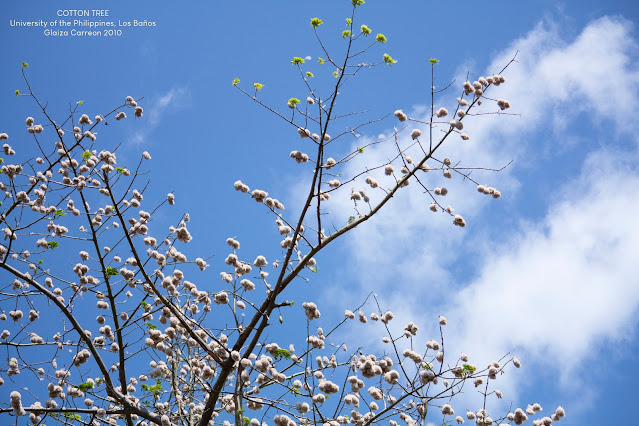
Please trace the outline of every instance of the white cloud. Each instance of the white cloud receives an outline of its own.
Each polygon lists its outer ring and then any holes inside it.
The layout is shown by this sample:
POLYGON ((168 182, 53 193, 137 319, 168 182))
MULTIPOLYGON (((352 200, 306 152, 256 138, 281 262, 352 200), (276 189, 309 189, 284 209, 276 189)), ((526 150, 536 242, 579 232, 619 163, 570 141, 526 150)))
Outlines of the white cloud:
POLYGON ((163 117, 168 113, 174 112, 182 109, 190 104, 190 91, 186 88, 172 88, 167 92, 152 98, 144 107, 144 114, 148 117, 147 126, 142 130, 135 132, 130 142, 137 145, 145 142, 148 136, 160 123, 163 117))
MULTIPOLYGON (((480 364, 511 351, 562 373, 563 385, 570 383, 575 363, 593 354, 608 339, 623 339, 637 322, 635 315, 639 306, 639 264, 635 261, 639 238, 639 222, 632 216, 639 211, 639 173, 631 165, 637 163, 637 125, 629 112, 638 110, 639 72, 636 63, 637 42, 632 36, 630 23, 621 19, 604 18, 591 22, 575 40, 563 41, 554 24, 542 24, 498 55, 489 69, 493 74, 519 50, 518 61, 505 72, 507 82, 488 95, 508 99, 522 117, 481 116, 464 121, 472 140, 464 143, 454 140, 441 153, 467 165, 500 166, 516 155, 519 165, 535 166, 536 171, 564 183, 546 199, 546 214, 537 223, 520 223, 508 241, 495 241, 488 235, 482 244, 472 238, 473 230, 453 227, 449 217, 428 212, 428 197, 417 193, 413 184, 394 198, 384 211, 352 234, 349 240, 363 288, 375 288, 388 306, 399 312, 396 327, 402 328, 409 319, 426 325, 424 339, 432 338, 437 314, 448 316, 447 337, 452 352, 464 350, 480 364), (568 130, 572 126, 610 128, 606 149, 589 140, 582 148, 590 151, 576 176, 561 176, 562 171, 542 168, 555 152, 574 149, 568 130), (457 262, 465 262, 460 255, 471 243, 484 261, 478 265, 477 276, 459 286, 449 269, 457 262), (553 128, 553 140, 538 140, 538 128, 553 128), (415 299, 438 311, 424 312, 415 299)), ((470 228, 480 229, 489 202, 496 202, 475 192, 473 186, 455 179, 449 182, 432 172, 423 176, 430 186, 447 184, 453 206, 466 217, 470 228)), ((339 171, 349 176, 372 164, 381 164, 394 156, 394 147, 379 144, 339 171)), ((485 175, 491 185, 499 186, 505 197, 534 182, 519 183, 512 167, 497 175, 485 175)), ((352 202, 344 195, 331 198, 332 213, 340 219, 352 214, 352 202)), ((501 386, 508 399, 515 397, 519 387, 507 378, 501 386)), ((365 184, 352 185, 357 190, 365 184)))

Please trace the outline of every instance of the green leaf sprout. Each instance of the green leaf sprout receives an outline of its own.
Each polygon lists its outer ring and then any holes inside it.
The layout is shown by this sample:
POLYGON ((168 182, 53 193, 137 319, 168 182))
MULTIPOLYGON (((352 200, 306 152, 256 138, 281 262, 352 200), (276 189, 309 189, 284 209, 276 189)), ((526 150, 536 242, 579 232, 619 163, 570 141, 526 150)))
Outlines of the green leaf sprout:
POLYGON ((319 57, 318 58, 318 63, 320 64, 324 64, 325 62, 325 60, 323 58, 319 57))
POLYGON ((119 273, 117 269, 112 267, 107 267, 105 271, 105 275, 108 277, 112 276, 116 276, 120 274, 119 273))
POLYGON ((284 358, 288 360, 292 359, 291 358, 291 353, 287 350, 282 348, 278 348, 276 351, 274 356, 276 360, 281 359, 279 358, 284 358))
POLYGON ((311 21, 310 25, 315 28, 322 24, 324 22, 321 19, 317 18, 312 18, 311 21))
POLYGON ((366 35, 364 36, 367 36, 371 34, 371 32, 370 28, 365 25, 362 25, 361 28, 362 33, 366 35))
POLYGON ((291 64, 296 65, 302 64, 306 62, 305 61, 303 58, 299 57, 294 57, 292 61, 291 60, 291 64))
POLYGON ((375 41, 381 43, 386 43, 387 39, 386 38, 383 34, 377 34, 375 41))
POLYGON ((59 243, 56 241, 52 241, 54 240, 47 242, 47 246, 51 249, 55 249, 55 248, 59 247, 59 243))
POLYGON ((354 7, 356 7, 364 4, 366 2, 363 0, 352 0, 352 3, 354 7))
POLYGON ((306 73, 306 77, 314 77, 313 73, 312 73, 308 71, 306 73))
POLYGON ((240 81, 240 79, 238 78, 234 78, 232 83, 235 87, 240 81))
POLYGON ((261 90, 263 88, 263 84, 258 83, 254 83, 254 86, 257 91, 261 90))
POLYGON ((29 66, 30 65, 26 62, 22 62, 22 67, 23 69, 29 66))
POLYGON ((384 62, 390 66, 393 66, 391 65, 397 62, 397 61, 393 59, 390 55, 386 54, 384 54, 383 58, 384 62))
POLYGON ((435 58, 431 58, 430 57, 429 62, 434 65, 438 63, 439 61, 439 60, 435 58))
POLYGON ((344 32, 343 30, 342 37, 345 38, 351 35, 351 31, 349 30, 345 30, 344 32))

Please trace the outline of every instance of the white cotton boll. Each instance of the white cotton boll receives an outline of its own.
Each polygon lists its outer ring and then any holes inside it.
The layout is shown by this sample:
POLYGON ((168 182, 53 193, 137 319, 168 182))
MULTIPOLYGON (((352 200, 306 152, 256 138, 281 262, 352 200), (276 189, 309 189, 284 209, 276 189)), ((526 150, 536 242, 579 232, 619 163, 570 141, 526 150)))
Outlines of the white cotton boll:
POLYGON ((297 131, 301 138, 311 137, 311 133, 310 130, 306 129, 298 128, 298 130, 297 131))
POLYGON ((514 359, 513 357, 513 363, 516 368, 520 368, 521 367, 521 363, 519 359, 515 357, 514 359))
POLYGON ((146 151, 144 151, 143 154, 142 153, 144 159, 149 160, 151 159, 151 155, 146 151))
POLYGON ((10 395, 11 406, 13 409, 14 414, 17 416, 22 416, 26 414, 26 412, 23 407, 22 404, 21 399, 21 395, 18 391, 13 391, 10 395))
POLYGON ((391 164, 385 166, 385 175, 391 176, 394 172, 394 168, 391 164))
POLYGON ((440 117, 444 117, 449 114, 448 113, 447 109, 442 107, 443 108, 438 109, 436 113, 437 117, 442 118, 440 117))
POLYGON ((394 112, 394 116, 399 119, 400 122, 402 122, 406 121, 408 117, 407 116, 402 110, 397 110, 394 112))
POLYGON ((431 203, 429 209, 433 212, 437 212, 438 210, 437 204, 433 203, 431 203))
POLYGON ((421 136, 422 132, 418 129, 414 129, 411 133, 411 138, 414 140, 421 136))
POLYGON ((447 415, 454 415, 454 411, 450 405, 449 404, 445 404, 441 409, 442 414, 447 415))

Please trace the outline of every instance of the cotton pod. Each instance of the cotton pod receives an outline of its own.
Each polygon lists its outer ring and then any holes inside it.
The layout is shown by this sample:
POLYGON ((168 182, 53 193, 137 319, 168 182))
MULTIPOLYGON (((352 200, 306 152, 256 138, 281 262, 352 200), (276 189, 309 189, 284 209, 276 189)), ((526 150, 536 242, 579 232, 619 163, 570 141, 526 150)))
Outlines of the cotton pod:
POLYGON ((397 110, 394 112, 394 116, 398 118, 400 122, 402 122, 406 121, 408 117, 407 116, 402 110, 397 110))
POLYGON ((13 411, 16 416, 22 416, 26 414, 26 412, 22 406, 21 395, 18 391, 14 391, 10 393, 10 400, 13 411))
POLYGON ((442 406, 441 411, 443 415, 454 415, 454 411, 452 407, 448 404, 444 404, 446 405, 442 406))
POLYGON ((454 225, 462 227, 466 227, 466 223, 462 216, 457 214, 456 216, 455 214, 453 221, 454 225))
POLYGON ((447 109, 442 107, 443 108, 438 109, 436 113, 437 117, 442 118, 440 117, 444 117, 449 114, 448 113, 447 109))
POLYGON ((311 136, 311 134, 310 130, 306 129, 298 128, 298 130, 297 131, 301 138, 306 138, 311 136))
POLYGON ((394 168, 391 164, 385 166, 385 175, 391 176, 394 172, 394 168))
POLYGON ((411 133, 411 138, 414 140, 421 136, 422 132, 418 129, 414 129, 411 133))

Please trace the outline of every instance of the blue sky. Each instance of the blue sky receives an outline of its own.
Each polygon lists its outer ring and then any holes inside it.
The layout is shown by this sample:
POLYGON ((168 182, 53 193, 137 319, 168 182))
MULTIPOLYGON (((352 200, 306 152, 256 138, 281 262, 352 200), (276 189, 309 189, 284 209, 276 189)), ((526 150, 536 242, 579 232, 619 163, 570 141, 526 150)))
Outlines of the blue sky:
MULTIPOLYGON (((633 116, 639 105, 639 7, 631 1, 495 2, 483 6, 471 1, 448 2, 368 0, 358 11, 357 22, 385 34, 389 42, 373 55, 391 54, 399 63, 361 72, 343 88, 339 111, 371 110, 365 118, 378 118, 399 109, 421 119, 430 100, 430 57, 439 58, 437 86, 456 78, 455 89, 436 98, 436 105, 451 108, 468 71, 472 80, 498 71, 518 50, 517 61, 504 74, 508 81, 497 90, 521 116, 474 116, 465 129, 472 140, 444 146, 444 153, 466 165, 497 168, 515 160, 504 172, 479 175, 502 192, 500 200, 487 199, 461 179, 450 180, 448 202, 467 219, 466 229, 454 227, 448 217, 430 213, 426 198, 410 187, 382 213, 319 255, 319 273, 290 291, 291 300, 316 300, 328 323, 375 291, 385 307, 397 313, 398 330, 410 319, 420 325, 426 340, 435 337, 437 314, 447 316, 450 347, 465 351, 481 365, 510 351, 521 359, 525 367, 504 379, 502 408, 540 402, 549 416, 560 403, 566 409, 565 425, 631 424, 639 390, 637 382, 639 283, 639 226, 635 218, 639 209, 638 126, 633 116)), ((12 93, 23 85, 18 66, 25 60, 33 88, 59 115, 78 100, 84 100, 83 111, 93 116, 121 102, 125 96, 144 97, 145 118, 128 120, 109 129, 108 143, 122 143, 120 158, 136 162, 140 151, 147 150, 153 155, 149 199, 175 190, 179 208, 191 214, 192 256, 214 255, 208 278, 215 280, 227 254, 226 237, 237 236, 248 257, 263 253, 269 260, 279 255, 279 238, 269 215, 232 189, 235 179, 268 191, 294 213, 303 199, 308 169, 291 161, 287 153, 301 147, 296 133, 230 85, 236 76, 246 88, 256 81, 265 84, 259 98, 287 113, 286 99, 307 95, 290 58, 322 55, 308 24, 312 16, 324 19, 321 31, 329 47, 340 53, 344 45, 340 34, 350 10, 348 1, 193 2, 187 7, 174 3, 109 1, 110 19, 157 21, 154 28, 125 29, 122 37, 90 39, 46 38, 39 29, 10 28, 8 20, 55 19, 56 9, 85 7, 79 2, 3 2, 0 6, 0 83, 0 130, 17 134, 32 106, 12 93)), ((389 133, 399 124, 391 117, 335 148, 334 157, 389 133)), ((372 148, 340 170, 346 175, 392 156, 392 145, 372 148)), ((331 220, 340 225, 354 212, 346 192, 330 201, 331 220)), ((354 324, 340 338, 377 345, 382 332, 354 324)), ((316 74, 318 86, 331 83, 330 70, 310 60, 306 68, 316 74)), ((472 395, 463 395, 464 408, 474 408, 472 395)))

